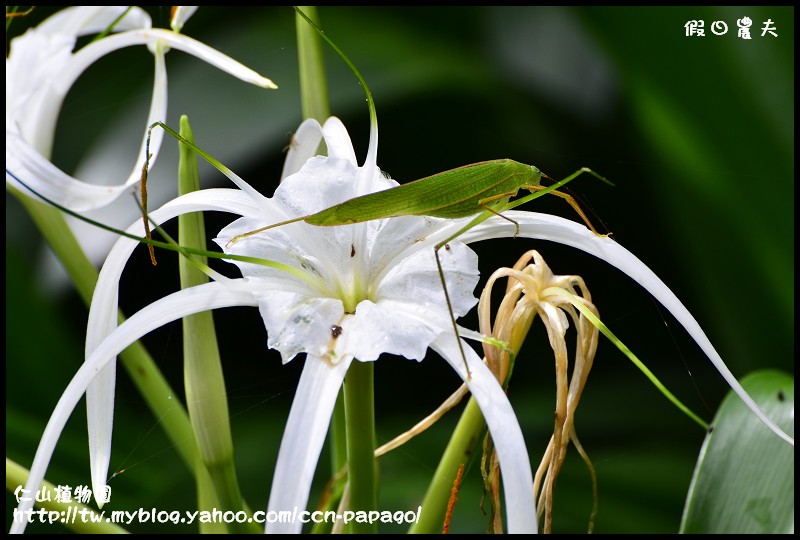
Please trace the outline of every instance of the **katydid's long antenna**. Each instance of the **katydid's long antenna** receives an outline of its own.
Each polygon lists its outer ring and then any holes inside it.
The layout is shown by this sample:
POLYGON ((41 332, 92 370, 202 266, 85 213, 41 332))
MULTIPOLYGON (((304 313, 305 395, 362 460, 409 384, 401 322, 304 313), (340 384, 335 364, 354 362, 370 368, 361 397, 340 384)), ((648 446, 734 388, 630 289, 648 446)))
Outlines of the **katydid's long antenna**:
POLYGON ((126 231, 120 230, 84 216, 61 205, 38 192, 7 168, 5 173, 35 196, 51 206, 79 220, 107 231, 141 243, 180 253, 185 256, 196 255, 219 259, 247 262, 281 270, 300 279, 310 283, 314 286, 319 286, 319 284, 309 280, 307 275, 288 265, 270 260, 253 257, 202 250, 177 245, 137 236, 126 231))
POLYGON ((364 163, 366 171, 365 177, 370 178, 374 172, 377 165, 378 127, 376 110, 372 94, 365 80, 355 66, 334 42, 326 35, 322 29, 299 8, 295 7, 296 12, 307 21, 334 50, 340 57, 354 74, 365 93, 368 105, 370 117, 370 139, 367 156, 364 163))

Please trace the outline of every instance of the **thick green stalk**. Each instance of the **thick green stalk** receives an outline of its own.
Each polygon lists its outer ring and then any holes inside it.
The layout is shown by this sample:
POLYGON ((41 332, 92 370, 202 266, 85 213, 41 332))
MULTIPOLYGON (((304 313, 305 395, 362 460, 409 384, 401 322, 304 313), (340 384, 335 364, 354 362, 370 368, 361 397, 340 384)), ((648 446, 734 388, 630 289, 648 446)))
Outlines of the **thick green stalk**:
MULTIPOLYGON (((318 33, 301 16, 296 14, 296 23, 300 81, 302 113, 304 119, 313 118, 323 123, 330 115, 330 103, 324 67, 324 61, 322 44, 318 33)), ((316 8, 311 6, 298 7, 311 19, 319 25, 319 19, 316 8)))
MULTIPOLYGON (((212 510, 220 507, 225 511, 243 511, 243 502, 235 470, 233 445, 230 427, 227 395, 212 313, 205 311, 182 319, 184 354, 184 382, 189 415, 200 452, 203 466, 207 468, 213 481, 213 485, 203 481, 201 476, 197 476, 199 510, 212 510)), ((179 215, 179 245, 206 250, 206 239, 204 221, 200 212, 179 215)), ((200 189, 200 184, 196 153, 184 145, 179 145, 180 156, 178 170, 179 196, 200 189)), ((209 278, 185 257, 180 257, 179 264, 181 287, 187 288, 207 283, 209 278)), ((181 116, 180 133, 185 139, 194 142, 187 116, 181 116)), ((225 525, 221 523, 201 524, 201 532, 226 532, 225 525)), ((255 523, 250 529, 244 524, 231 523, 231 527, 240 532, 261 532, 255 523)), ((207 264, 207 257, 193 256, 203 265, 207 264)))
POLYGON ((346 429, 346 422, 343 391, 339 392, 334 409, 329 430, 329 440, 331 443, 331 470, 334 475, 343 468, 347 463, 347 442, 345 437, 346 429))
POLYGON ((467 468, 482 437, 486 426, 482 413, 475 399, 471 397, 457 425, 442 457, 423 501, 419 521, 411 526, 409 533, 426 534, 437 534, 441 533, 452 488, 459 468, 462 464, 467 468))
MULTIPOLYGON (((376 437, 374 419, 374 362, 361 362, 354 359, 347 373, 344 384, 345 408, 347 436, 347 452, 349 476, 350 497, 349 508, 354 511, 376 511, 377 505, 376 463, 374 455, 376 437)), ((377 532, 377 523, 358 523, 354 521, 349 524, 353 533, 364 533, 373 534, 377 532)))

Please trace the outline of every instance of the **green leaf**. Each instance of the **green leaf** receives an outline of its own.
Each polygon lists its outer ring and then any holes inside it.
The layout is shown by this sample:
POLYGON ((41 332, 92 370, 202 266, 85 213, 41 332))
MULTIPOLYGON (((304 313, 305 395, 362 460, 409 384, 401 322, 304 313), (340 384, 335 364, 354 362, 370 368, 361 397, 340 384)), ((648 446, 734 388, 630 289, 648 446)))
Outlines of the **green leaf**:
MULTIPOLYGON (((720 408, 702 447, 688 495, 681 527, 681 533, 792 533, 794 529, 794 449, 776 437, 759 422, 733 393, 729 393, 720 408)), ((770 417, 789 434, 794 435, 794 377, 780 371, 764 370, 750 374, 741 381, 743 386, 770 417)))

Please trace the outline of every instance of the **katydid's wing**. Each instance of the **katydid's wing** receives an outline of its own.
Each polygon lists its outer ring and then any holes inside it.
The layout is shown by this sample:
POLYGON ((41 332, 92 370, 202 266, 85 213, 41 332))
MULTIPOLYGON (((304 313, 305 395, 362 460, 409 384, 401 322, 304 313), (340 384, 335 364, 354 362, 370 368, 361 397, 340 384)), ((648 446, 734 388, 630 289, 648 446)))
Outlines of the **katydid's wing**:
POLYGON ((307 217, 305 221, 313 225, 330 226, 361 222, 407 215, 423 215, 446 218, 458 218, 478 214, 481 210, 480 201, 504 193, 515 194, 521 185, 538 184, 541 175, 537 168, 506 159, 476 163, 453 169, 386 190, 354 198, 307 217))

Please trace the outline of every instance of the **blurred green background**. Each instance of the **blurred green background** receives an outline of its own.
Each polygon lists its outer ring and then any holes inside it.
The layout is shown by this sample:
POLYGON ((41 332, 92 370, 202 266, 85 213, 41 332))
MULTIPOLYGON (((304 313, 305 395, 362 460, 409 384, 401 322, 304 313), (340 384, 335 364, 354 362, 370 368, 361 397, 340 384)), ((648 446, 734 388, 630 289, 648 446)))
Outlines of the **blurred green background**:
MULTIPOLYGON (((612 188, 586 176, 570 185, 621 243, 648 264, 688 306, 736 376, 767 367, 793 371, 794 285, 794 7, 577 8, 498 7, 452 8, 319 8, 322 27, 362 72, 375 97, 380 128, 379 165, 401 183, 471 162, 505 157, 534 164, 556 179, 587 165, 617 184, 612 188), (684 25, 693 18, 705 20, 706 37, 686 37, 684 25), (752 40, 737 38, 737 19, 750 17, 752 40), (729 33, 719 37, 710 32, 711 21, 726 21, 729 33), (778 36, 760 35, 769 18, 778 36)), ((248 86, 179 51, 167 56, 170 89, 169 126, 188 113, 198 144, 267 195, 275 189, 290 135, 300 122, 294 12, 285 8, 201 8, 183 30, 274 80, 281 88, 270 92, 248 86)), ((676 533, 686 493, 704 433, 670 405, 612 346, 603 341, 576 420, 577 431, 599 474, 599 510, 595 531, 601 533, 676 533)), ((51 269, 34 227, 13 197, 6 196, 7 455, 27 467, 51 409, 82 360, 87 309, 51 269)), ((514 240, 476 245, 484 277, 500 266, 511 266, 526 249, 539 249, 555 273, 583 275, 606 324, 688 405, 709 421, 727 388, 700 350, 637 284, 602 261, 554 244, 514 240)), ((90 68, 67 95, 59 122, 53 161, 81 178, 119 178, 129 173, 138 147, 152 89, 152 57, 142 46, 113 53, 90 68)), ((252 508, 264 508, 283 427, 303 361, 300 357, 285 366, 266 346, 266 335, 256 309, 227 309, 217 314, 242 490, 252 508)), ((111 469, 126 472, 111 481, 114 510, 194 508, 194 482, 120 368, 111 469)), ((397 358, 382 359, 376 368, 377 430, 382 443, 414 424, 457 387, 456 376, 434 354, 422 364, 397 358)), ((534 468, 551 434, 554 399, 552 359, 542 327, 534 326, 508 393, 522 424, 534 468)), ((381 460, 381 510, 416 510, 457 417, 453 412, 434 429, 381 460)), ((359 160, 367 154, 368 118, 361 88, 343 63, 326 48, 332 111, 348 126, 359 160)), ((559 480, 555 498, 554 532, 585 532, 591 507, 590 476, 572 449, 559 480)), ((121 284, 121 307, 130 314, 176 287, 175 257, 165 253, 154 270, 143 249, 131 262, 121 284)), ((47 476, 56 484, 88 484, 88 457, 82 404, 65 432, 47 476)), ((179 393, 182 382, 179 324, 148 335, 144 342, 179 393)), ((488 522, 478 509, 481 483, 474 466, 460 495, 451 531, 482 531, 488 522)), ((150 184, 173 190, 178 143, 166 138, 150 184)), ((6 42, 50 13, 38 7, 30 17, 13 22, 6 42)), ((575 217, 561 200, 539 200, 527 208, 575 217)), ((315 505, 328 475, 324 453, 310 504, 315 505)), ((214 234, 232 218, 209 214, 206 228, 214 234)), ((168 9, 149 8, 156 26, 168 27, 168 9)), ((142 532, 194 530, 144 524, 129 527, 142 532)), ((204 183, 228 186, 220 174, 205 168, 204 183)), ((127 223, 136 219, 134 202, 123 196, 127 223)), ((465 317, 463 325, 477 327, 476 318, 465 317)), ((83 241, 103 245, 85 231, 83 241)), ((7 527, 13 500, 7 495, 7 527)))

